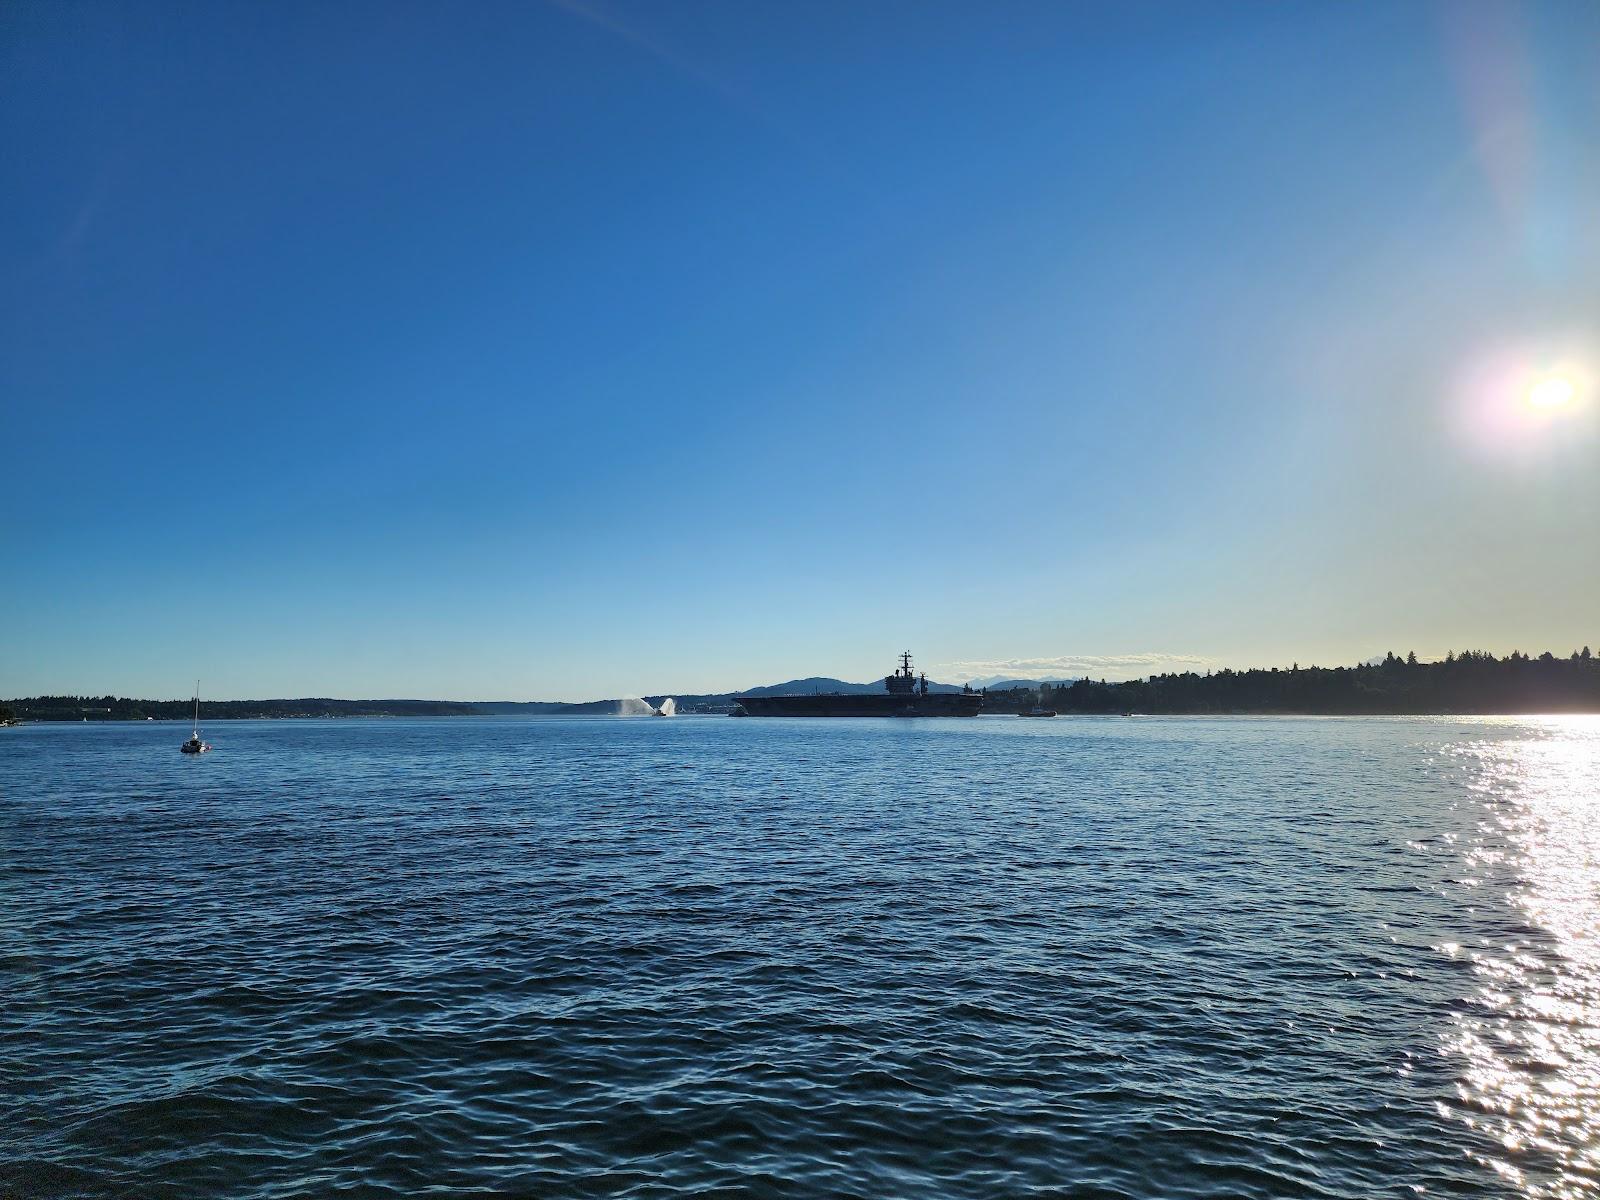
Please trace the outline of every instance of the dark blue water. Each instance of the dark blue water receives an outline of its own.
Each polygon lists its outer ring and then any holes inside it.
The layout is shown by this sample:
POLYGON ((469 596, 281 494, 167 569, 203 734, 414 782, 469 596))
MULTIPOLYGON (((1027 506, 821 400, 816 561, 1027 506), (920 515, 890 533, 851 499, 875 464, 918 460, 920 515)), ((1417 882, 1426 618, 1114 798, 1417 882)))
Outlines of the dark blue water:
POLYGON ((182 758, 174 724, 0 729, 0 981, 0 1195, 137 1197, 534 1196, 1186 1197, 1579 1196, 1600 1194, 1600 723, 1590 720, 1131 720, 803 722, 683 718, 214 723, 211 756, 182 758))

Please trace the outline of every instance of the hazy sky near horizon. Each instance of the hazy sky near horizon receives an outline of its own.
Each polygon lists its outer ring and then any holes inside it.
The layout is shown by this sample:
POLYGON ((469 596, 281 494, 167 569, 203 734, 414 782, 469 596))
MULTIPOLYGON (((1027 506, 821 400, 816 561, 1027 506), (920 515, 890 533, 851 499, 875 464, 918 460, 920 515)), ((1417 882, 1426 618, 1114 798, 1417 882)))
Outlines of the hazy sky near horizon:
POLYGON ((0 13, 0 696, 77 691, 182 697, 198 675, 208 695, 571 699, 741 687, 804 675, 876 677, 908 646, 937 679, 1011 673, 1133 677, 1170 667, 1354 662, 1382 652, 1600 647, 1600 6, 1590 3, 752 4, 748 3, 90 4, 13 0, 0 13))

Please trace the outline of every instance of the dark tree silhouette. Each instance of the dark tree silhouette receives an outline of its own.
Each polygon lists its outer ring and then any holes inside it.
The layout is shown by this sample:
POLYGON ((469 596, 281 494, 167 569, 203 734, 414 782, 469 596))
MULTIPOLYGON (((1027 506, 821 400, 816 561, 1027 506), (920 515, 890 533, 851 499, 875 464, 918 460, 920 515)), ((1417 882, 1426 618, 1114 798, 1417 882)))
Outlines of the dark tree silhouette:
POLYGON ((1257 669, 1159 675, 1124 683, 1081 681, 1049 690, 1023 688, 988 693, 985 712, 1018 712, 1042 703, 1063 712, 1393 714, 1506 714, 1552 712, 1600 712, 1600 661, 1580 651, 1565 660, 1545 652, 1536 660, 1518 651, 1500 661, 1488 652, 1467 650, 1448 654, 1443 662, 1421 662, 1411 652, 1403 661, 1390 652, 1380 664, 1332 668, 1257 669))

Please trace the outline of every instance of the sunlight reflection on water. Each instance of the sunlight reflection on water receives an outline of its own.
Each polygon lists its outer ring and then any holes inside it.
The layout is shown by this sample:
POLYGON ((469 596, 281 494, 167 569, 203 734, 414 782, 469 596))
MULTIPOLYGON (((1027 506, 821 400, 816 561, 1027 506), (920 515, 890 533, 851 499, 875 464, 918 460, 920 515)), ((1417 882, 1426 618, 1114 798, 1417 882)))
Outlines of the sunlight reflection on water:
MULTIPOLYGON (((1447 1038, 1447 1049, 1465 1060, 1454 1115, 1493 1137, 1503 1152, 1484 1161, 1530 1198, 1592 1196, 1600 1182, 1600 870, 1600 718, 1581 716, 1518 721, 1526 736, 1468 744, 1460 752, 1476 761, 1475 790, 1486 814, 1465 857, 1466 873, 1456 899, 1464 905, 1505 903, 1521 920, 1496 929, 1497 937, 1467 950, 1479 980, 1478 993, 1457 1019, 1447 1038)), ((1462 953, 1460 946, 1440 946, 1443 953, 1462 953)))

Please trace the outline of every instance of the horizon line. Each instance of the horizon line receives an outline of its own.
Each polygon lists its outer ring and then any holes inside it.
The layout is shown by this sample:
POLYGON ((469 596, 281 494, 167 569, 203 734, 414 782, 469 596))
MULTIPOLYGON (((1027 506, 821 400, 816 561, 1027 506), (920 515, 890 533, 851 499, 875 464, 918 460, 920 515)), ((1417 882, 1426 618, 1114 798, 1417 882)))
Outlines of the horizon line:
MULTIPOLYGON (((1383 659, 1376 656, 1354 663, 1326 667, 1313 663, 1302 667, 1296 659, 1289 666, 1209 667, 1199 670, 1157 672, 1122 680, 1095 679, 1087 673, 1070 678, 1043 676, 1031 680, 1024 674, 1003 675, 1004 680, 1024 683, 1073 682, 1135 683, 1163 676, 1191 674, 1205 676, 1227 672, 1232 673, 1327 670, 1351 670, 1380 665, 1392 659, 1408 665, 1427 666, 1480 657, 1496 662, 1586 659, 1592 656, 1588 644, 1561 656, 1547 649, 1533 655, 1514 649, 1499 657, 1485 650, 1446 651, 1444 658, 1422 659, 1412 651, 1400 656, 1389 650, 1383 659)), ((210 703, 232 703, 321 700, 351 703, 518 704, 578 705, 634 698, 694 696, 734 696, 755 690, 808 679, 825 679, 864 687, 871 680, 858 683, 830 676, 798 676, 775 683, 718 691, 649 690, 626 696, 605 696, 587 700, 501 699, 482 697, 460 700, 418 696, 397 697, 310 695, 213 699, 210 703)), ((60 696, 87 699, 107 698, 165 703, 191 702, 194 696, 162 698, 119 695, 109 692, 45 692, 0 699, 0 704, 60 696)), ((928 682, 945 686, 969 686, 971 679, 962 683, 934 680, 928 682)))

